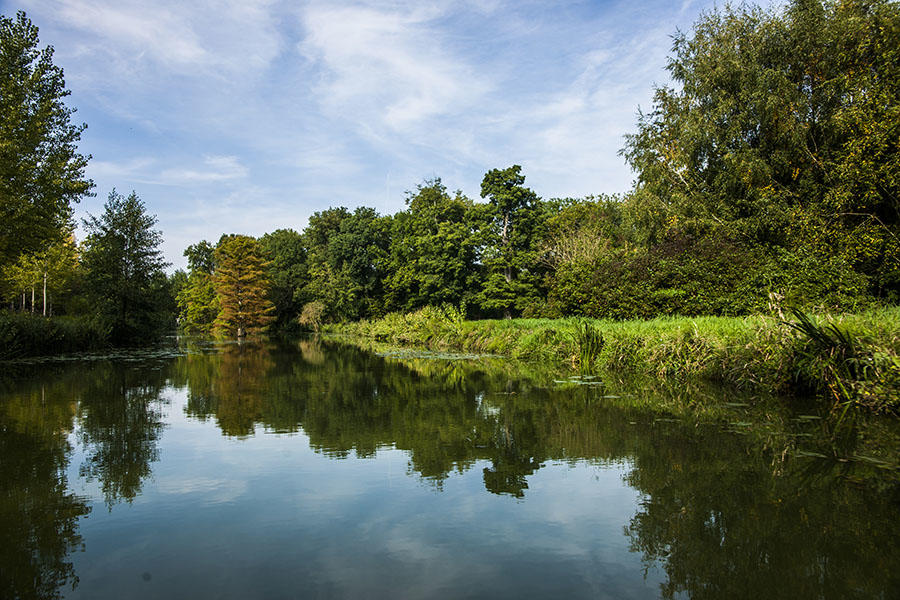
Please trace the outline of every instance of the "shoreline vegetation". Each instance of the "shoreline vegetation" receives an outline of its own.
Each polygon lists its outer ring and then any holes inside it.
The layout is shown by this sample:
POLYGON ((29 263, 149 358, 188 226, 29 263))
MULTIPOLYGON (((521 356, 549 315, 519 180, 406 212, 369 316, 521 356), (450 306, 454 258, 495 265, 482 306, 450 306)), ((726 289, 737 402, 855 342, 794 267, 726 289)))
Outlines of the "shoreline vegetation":
POLYGON ((412 313, 392 313, 380 319, 325 326, 326 334, 347 335, 400 345, 500 355, 523 360, 552 361, 583 373, 609 372, 648 375, 676 380, 699 379, 751 391, 791 396, 814 395, 840 412, 854 405, 870 412, 900 414, 900 307, 874 309, 854 314, 810 316, 800 311, 743 317, 661 317, 657 319, 620 321, 576 318, 465 321, 462 312, 450 306, 437 308, 427 307, 412 313))
POLYGON ((82 316, 58 316, 46 317, 36 314, 0 310, 0 361, 100 350, 110 347, 110 329, 98 320, 82 316))

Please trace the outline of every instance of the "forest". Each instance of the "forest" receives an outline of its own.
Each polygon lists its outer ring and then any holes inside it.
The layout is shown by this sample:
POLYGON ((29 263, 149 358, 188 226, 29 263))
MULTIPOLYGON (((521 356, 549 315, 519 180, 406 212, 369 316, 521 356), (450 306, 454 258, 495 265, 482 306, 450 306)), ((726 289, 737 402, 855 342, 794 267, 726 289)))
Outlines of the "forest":
POLYGON ((76 241, 72 206, 95 189, 84 173, 91 157, 79 154, 78 143, 86 125, 74 125, 61 68, 54 64, 52 47, 40 48, 37 28, 24 13, 0 21, 0 142, 0 340, 6 356, 147 341, 177 327, 186 332, 240 337, 265 330, 317 329, 324 323, 353 321, 447 305, 469 319, 579 316, 620 320, 673 316, 738 316, 766 312, 773 302, 820 312, 852 312, 899 303, 900 288, 900 5, 884 0, 794 0, 781 8, 725 7, 703 14, 688 32, 675 32, 667 67, 672 82, 654 88, 654 102, 625 137, 621 155, 636 175, 633 187, 626 194, 544 199, 526 186, 526 170, 518 165, 487 169, 476 200, 434 178, 413 185, 400 212, 384 215, 369 207, 335 207, 315 213, 302 231, 285 227, 258 237, 229 233, 214 241, 201 240, 184 250, 189 268, 166 275, 156 218, 136 193, 110 193, 102 214, 84 220, 85 239, 76 241))

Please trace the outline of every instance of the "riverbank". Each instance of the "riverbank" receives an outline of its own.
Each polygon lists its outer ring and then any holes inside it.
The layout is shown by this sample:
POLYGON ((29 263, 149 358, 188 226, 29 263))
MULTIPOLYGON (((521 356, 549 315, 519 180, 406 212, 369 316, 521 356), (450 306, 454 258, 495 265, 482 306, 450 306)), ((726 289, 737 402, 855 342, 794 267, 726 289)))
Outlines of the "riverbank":
POLYGON ((526 319, 465 321, 455 309, 426 308, 410 314, 393 313, 377 320, 327 326, 326 332, 354 335, 404 345, 504 355, 520 359, 560 362, 584 372, 606 371, 648 374, 666 378, 696 378, 773 393, 812 393, 842 406, 850 402, 878 412, 900 413, 900 306, 849 315, 806 315, 802 313, 745 317, 662 318, 643 321, 613 321, 586 319, 526 319))

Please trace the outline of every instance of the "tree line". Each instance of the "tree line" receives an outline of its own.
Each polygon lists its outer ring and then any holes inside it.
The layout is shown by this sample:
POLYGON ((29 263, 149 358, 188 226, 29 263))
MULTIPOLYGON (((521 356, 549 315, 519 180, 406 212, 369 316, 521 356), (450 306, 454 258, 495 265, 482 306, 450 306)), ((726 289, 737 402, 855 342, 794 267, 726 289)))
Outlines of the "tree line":
POLYGON ((82 176, 88 158, 77 153, 76 143, 83 128, 70 125, 61 70, 51 64, 52 49, 37 50, 37 30, 23 14, 2 21, 4 82, 21 82, 24 91, 2 95, 3 145, 0 151, 3 295, 9 307, 90 315, 98 310, 121 339, 131 339, 175 317, 185 330, 240 335, 266 327, 283 328, 365 318, 432 305, 454 305, 470 318, 586 316, 621 319, 671 315, 740 315, 766 310, 772 300, 841 311, 899 302, 900 282, 900 7, 886 0, 795 0, 780 8, 726 7, 702 14, 689 32, 676 33, 667 66, 672 83, 656 87, 651 108, 640 114, 620 153, 637 175, 633 188, 623 195, 543 199, 527 186, 520 165, 489 170, 483 178, 479 202, 447 188, 440 178, 425 180, 407 193, 405 209, 388 216, 369 208, 331 208, 315 213, 304 230, 280 229, 257 238, 229 234, 214 243, 203 240, 187 248, 188 270, 164 277, 154 222, 136 196, 111 196, 103 217, 85 222, 90 234, 79 249, 71 238, 71 203, 90 193, 94 184, 82 176), (126 223, 113 218, 129 199, 143 219, 145 250, 133 265, 115 256, 112 232, 126 223), (29 91, 28 84, 43 77, 46 82, 29 91))

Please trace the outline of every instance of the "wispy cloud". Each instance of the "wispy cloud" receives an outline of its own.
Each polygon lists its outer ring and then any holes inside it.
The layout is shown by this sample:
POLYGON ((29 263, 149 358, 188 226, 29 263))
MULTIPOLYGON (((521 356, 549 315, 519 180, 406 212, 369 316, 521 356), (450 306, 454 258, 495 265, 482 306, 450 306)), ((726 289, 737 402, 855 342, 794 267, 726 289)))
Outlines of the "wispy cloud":
POLYGON ((160 182, 169 185, 183 185, 199 183, 224 181, 245 178, 248 174, 248 169, 240 163, 236 156, 208 156, 203 159, 204 168, 198 169, 187 168, 165 169, 160 173, 160 182))
POLYGON ((336 6, 328 4, 308 6, 302 15, 307 37, 300 44, 301 53, 321 67, 321 76, 315 90, 320 103, 330 113, 357 120, 359 124, 376 129, 383 126, 391 130, 401 130, 421 123, 426 119, 465 112, 492 87, 476 68, 448 52, 442 40, 443 33, 435 24, 443 12, 434 8, 406 10, 380 10, 370 6, 336 6))

